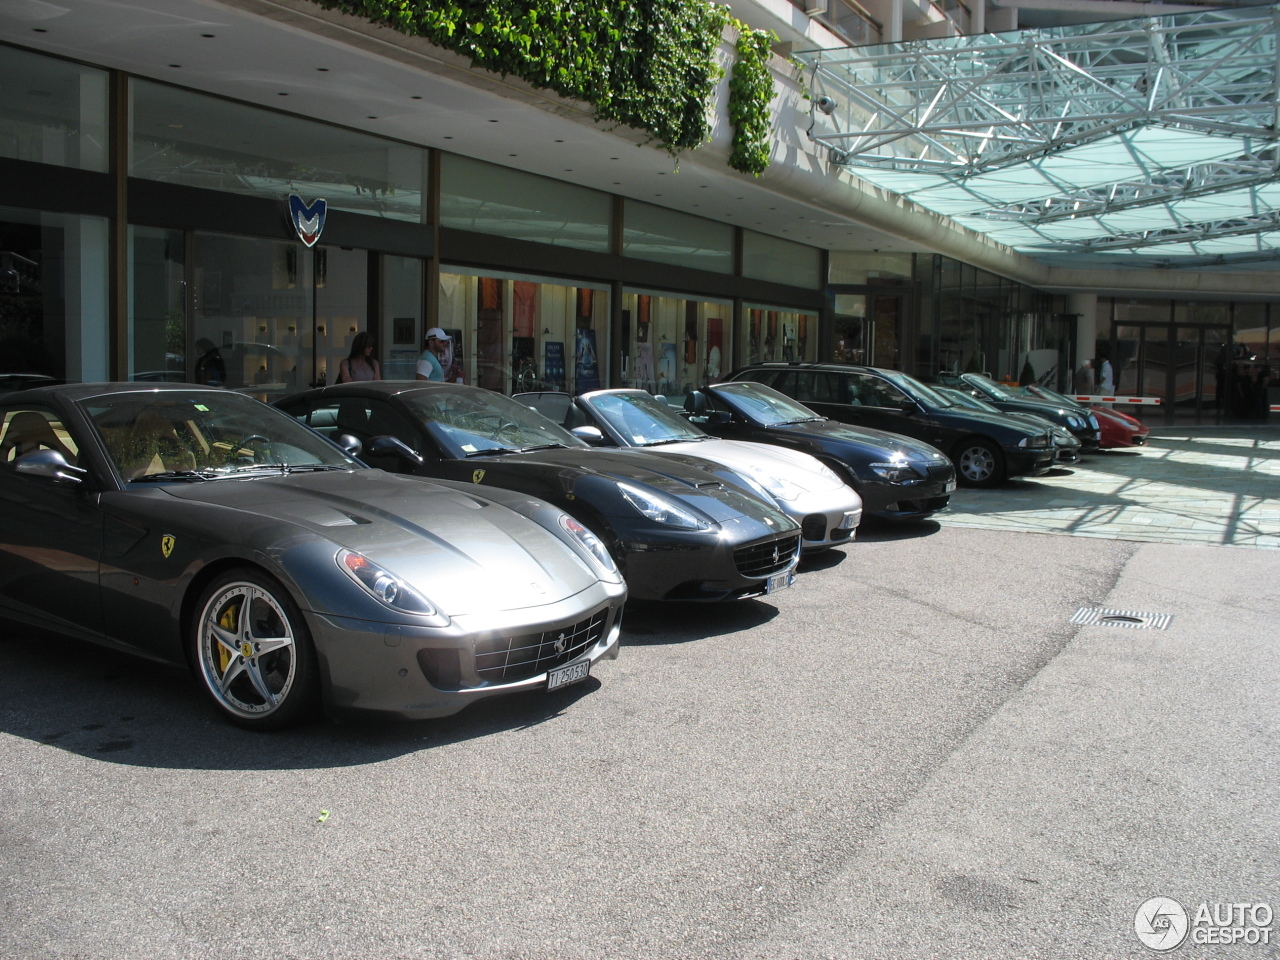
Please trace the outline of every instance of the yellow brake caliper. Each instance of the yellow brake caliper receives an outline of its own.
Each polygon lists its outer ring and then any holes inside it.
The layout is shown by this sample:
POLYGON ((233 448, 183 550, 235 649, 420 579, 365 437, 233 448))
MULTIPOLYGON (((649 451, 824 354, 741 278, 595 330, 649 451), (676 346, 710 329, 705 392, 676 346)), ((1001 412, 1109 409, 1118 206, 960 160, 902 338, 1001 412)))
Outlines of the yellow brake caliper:
MULTIPOLYGON (((227 631, 234 633, 237 629, 241 601, 226 607, 217 624, 227 631)), ((231 654, 223 643, 219 643, 217 647, 219 658, 219 667, 220 673, 225 674, 231 660, 231 654)))

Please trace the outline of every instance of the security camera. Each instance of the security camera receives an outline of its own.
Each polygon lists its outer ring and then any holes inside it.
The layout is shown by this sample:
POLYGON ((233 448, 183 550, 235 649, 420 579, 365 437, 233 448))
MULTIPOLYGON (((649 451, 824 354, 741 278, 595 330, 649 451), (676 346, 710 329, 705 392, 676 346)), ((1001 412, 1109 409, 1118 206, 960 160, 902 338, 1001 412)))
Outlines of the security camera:
POLYGON ((816 108, 825 114, 829 115, 833 113, 837 106, 836 100, 829 96, 824 95, 814 99, 814 104, 816 108))

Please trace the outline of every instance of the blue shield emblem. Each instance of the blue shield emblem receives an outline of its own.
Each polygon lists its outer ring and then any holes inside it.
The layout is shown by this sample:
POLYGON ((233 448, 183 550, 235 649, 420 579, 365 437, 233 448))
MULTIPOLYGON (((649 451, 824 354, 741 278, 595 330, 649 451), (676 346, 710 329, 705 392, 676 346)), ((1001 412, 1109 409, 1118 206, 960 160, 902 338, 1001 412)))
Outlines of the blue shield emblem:
POLYGON ((323 199, 316 199, 311 205, 307 205, 299 196, 290 194, 288 198, 290 220, 300 240, 308 247, 314 246, 323 230, 327 213, 327 202, 323 199))

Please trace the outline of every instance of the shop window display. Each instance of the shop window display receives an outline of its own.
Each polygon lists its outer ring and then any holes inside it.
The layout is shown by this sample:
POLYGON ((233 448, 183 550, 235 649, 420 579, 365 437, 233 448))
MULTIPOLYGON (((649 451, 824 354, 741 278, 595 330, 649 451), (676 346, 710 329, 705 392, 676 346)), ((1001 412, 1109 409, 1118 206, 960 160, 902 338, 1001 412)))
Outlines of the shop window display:
POLYGON ((813 314, 764 307, 748 306, 744 312, 746 324, 745 363, 752 363, 770 361, 811 361, 816 359, 817 317, 813 314))
POLYGON ((732 309, 730 304, 717 301, 697 301, 659 294, 627 291, 623 301, 623 333, 626 345, 621 380, 623 386, 640 388, 657 395, 680 396, 699 385, 719 380, 732 367, 732 309))
POLYGON ((442 271, 440 276, 439 325, 454 336, 455 349, 463 355, 466 382, 507 394, 540 390, 580 393, 606 386, 609 312, 609 293, 603 288, 570 285, 521 275, 473 274, 457 271, 442 271), (464 359, 474 356, 474 364, 464 359))

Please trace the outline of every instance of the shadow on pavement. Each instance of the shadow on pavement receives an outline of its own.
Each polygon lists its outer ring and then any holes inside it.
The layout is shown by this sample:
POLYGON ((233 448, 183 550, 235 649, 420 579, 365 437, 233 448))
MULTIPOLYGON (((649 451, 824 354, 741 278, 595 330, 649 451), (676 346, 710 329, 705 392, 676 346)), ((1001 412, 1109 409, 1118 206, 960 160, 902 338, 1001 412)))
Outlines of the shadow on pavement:
POLYGON ((866 516, 858 528, 854 549, 857 542, 881 542, 914 539, 933 535, 942 529, 941 524, 932 519, 899 521, 866 516))
POLYGON ((772 620, 779 614, 776 608, 761 600, 745 600, 712 603, 628 601, 621 639, 623 646, 631 646, 685 643, 749 629, 772 620))
POLYGON ((7 667, 0 676, 0 732, 98 761, 146 767, 210 770, 272 770, 332 768, 367 764, 438 746, 532 727, 555 719, 601 685, 594 677, 553 693, 531 692, 493 698, 473 704, 457 715, 429 721, 317 719, 280 732, 250 732, 226 723, 205 700, 195 678, 183 669, 154 663, 76 639, 35 635, 24 628, 19 632, 5 631, 0 648, 7 667))

